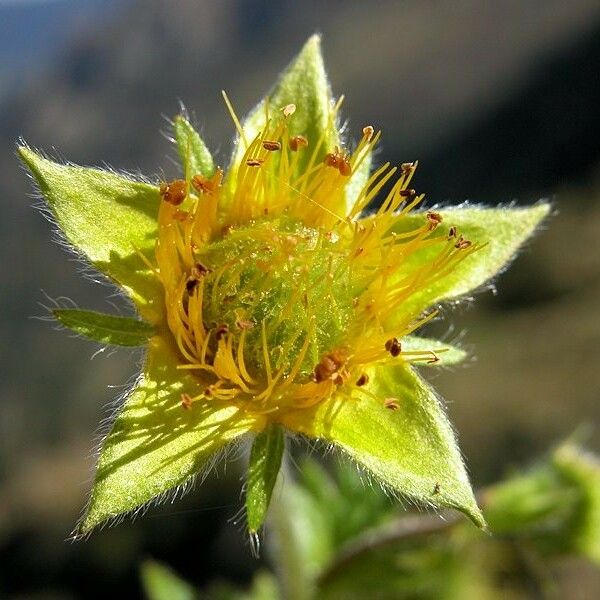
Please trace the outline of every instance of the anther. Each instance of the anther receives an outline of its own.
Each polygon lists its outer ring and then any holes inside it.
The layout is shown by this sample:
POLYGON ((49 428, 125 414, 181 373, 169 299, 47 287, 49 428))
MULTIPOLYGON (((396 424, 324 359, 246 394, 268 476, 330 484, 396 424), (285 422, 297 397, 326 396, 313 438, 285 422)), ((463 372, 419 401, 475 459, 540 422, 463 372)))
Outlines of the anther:
POLYGON ((364 127, 362 131, 363 133, 364 138, 369 142, 372 138, 374 134, 374 130, 373 126, 369 125, 364 127))
POLYGON ((185 200, 186 194, 186 182, 183 180, 174 180, 168 183, 164 182, 160 184, 159 192, 163 200, 175 206, 180 205, 185 200))
POLYGON ((184 211, 177 209, 179 210, 176 210, 173 216, 174 219, 180 222, 184 222, 188 219, 189 215, 188 211, 184 211))
POLYGON ((337 386, 344 382, 339 372, 346 362, 346 356, 344 352, 340 350, 333 350, 335 351, 323 355, 320 361, 315 367, 313 373, 313 381, 320 383, 328 379, 332 379, 337 386))
POLYGON ((350 163, 347 157, 341 157, 338 164, 338 169, 341 175, 347 177, 351 176, 352 172, 352 168, 350 163))
POLYGON ((229 332, 229 328, 227 324, 221 324, 216 328, 215 333, 215 339, 218 341, 229 332))
POLYGON ((432 229, 436 227, 440 224, 443 220, 442 216, 439 213, 431 211, 426 213, 426 217, 432 229))
POLYGON ((460 249, 465 249, 471 246, 472 242, 461 237, 455 244, 455 248, 460 249))
POLYGON ((283 116, 287 118, 288 117, 294 114, 296 110, 296 105, 292 103, 290 103, 282 108, 282 112, 283 116))
POLYGON ((340 150, 336 147, 334 152, 326 154, 324 159, 324 163, 326 166, 334 168, 338 170, 342 176, 349 177, 352 173, 352 168, 347 155, 340 152, 340 150))
POLYGON ((403 173, 403 174, 407 174, 411 172, 412 171, 414 167, 414 163, 408 162, 401 164, 401 169, 403 173))
POLYGON ((388 351, 392 357, 398 357, 401 352, 401 345, 397 338, 394 337, 386 341, 385 346, 386 351, 388 351))
POLYGON ((191 184, 198 192, 210 194, 215 192, 220 187, 223 177, 223 173, 222 169, 218 168, 210 179, 199 174, 194 175, 191 180, 191 184))
POLYGON ((289 139, 289 146, 291 151, 295 152, 304 147, 308 146, 308 140, 305 136, 301 135, 297 135, 289 139))
POLYGON ((388 409, 388 410, 395 411, 399 409, 400 405, 397 399, 392 397, 384 399, 384 407, 388 409))
POLYGON ((369 382, 369 378, 367 374, 363 372, 359 377, 356 382, 356 386, 361 387, 365 385, 369 382))
POLYGON ((186 290, 188 294, 188 295, 192 295, 198 283, 198 279, 194 277, 189 277, 186 282, 186 290))
POLYGON ((430 351, 431 358, 427 361, 427 364, 433 364, 439 362, 440 358, 439 357, 434 351, 430 351))
POLYGON ((457 230, 456 226, 451 226, 448 232, 448 239, 456 238, 457 236, 457 230))
POLYGON ((254 328, 255 324, 253 321, 248 320, 238 319, 235 323, 236 327, 241 330, 250 330, 250 329, 254 328))
POLYGON ((264 163, 264 159, 258 158, 250 158, 246 160, 246 165, 250 167, 259 167, 264 163))
POLYGON ((209 179, 201 175, 194 175, 191 180, 192 185, 198 192, 205 193, 209 193, 212 191, 211 187, 211 183, 209 179))
POLYGON ((436 495, 440 493, 441 487, 440 483, 438 482, 436 482, 433 489, 433 495, 436 495))
POLYGON ((262 143, 262 145, 265 150, 272 151, 279 151, 281 148, 281 143, 277 141, 265 140, 262 143))
POLYGON ((186 289, 189 295, 193 293, 200 279, 206 276, 210 271, 210 269, 198 261, 192 268, 189 276, 186 282, 186 289))
POLYGON ((181 404, 182 408, 186 410, 190 410, 192 407, 192 399, 190 395, 186 393, 182 393, 181 396, 181 404))
POLYGON ((338 164, 339 156, 337 153, 328 153, 327 155, 326 153, 324 160, 324 164, 329 167, 338 168, 338 164))
POLYGON ((399 191, 399 195, 402 197, 412 197, 416 195, 416 190, 412 189, 404 189, 406 190, 401 190, 399 191))
POLYGON ((211 269, 210 269, 200 262, 196 262, 194 266, 192 267, 191 272, 191 276, 197 279, 199 279, 205 276, 211 272, 211 269))

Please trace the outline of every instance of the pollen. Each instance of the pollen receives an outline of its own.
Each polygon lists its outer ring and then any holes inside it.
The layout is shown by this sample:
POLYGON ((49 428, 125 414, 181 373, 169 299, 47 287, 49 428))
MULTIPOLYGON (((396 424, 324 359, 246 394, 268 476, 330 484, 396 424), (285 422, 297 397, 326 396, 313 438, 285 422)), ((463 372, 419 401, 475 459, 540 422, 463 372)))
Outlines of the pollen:
MULTIPOLYGON (((297 106, 290 104, 270 115, 267 104, 265 128, 250 141, 239 132, 246 151, 236 167, 226 174, 218 168, 213 174, 190 174, 188 179, 161 184, 155 270, 164 290, 167 325, 179 356, 179 369, 192 374, 197 380, 197 394, 181 396, 182 408, 193 411, 195 399, 234 404, 256 414, 270 415, 274 420, 282 412, 312 407, 336 394, 351 402, 355 394, 370 394, 368 369, 378 365, 438 361, 434 351, 404 351, 401 339, 434 317, 436 313, 416 314, 405 308, 413 296, 446 274, 478 248, 435 211, 421 212, 418 220, 407 217, 425 198, 410 186, 417 163, 384 164, 372 174, 350 207, 347 203, 347 188, 382 135, 369 125, 353 152, 341 146, 328 147, 326 138, 312 140, 292 129, 297 106), (424 251, 430 259, 415 269, 413 258, 424 251), (390 190, 379 202, 375 201, 383 189, 390 190)), ((398 399, 386 399, 384 407, 395 411, 400 405, 398 399)), ((224 95, 234 122, 238 123, 228 98, 224 95)))

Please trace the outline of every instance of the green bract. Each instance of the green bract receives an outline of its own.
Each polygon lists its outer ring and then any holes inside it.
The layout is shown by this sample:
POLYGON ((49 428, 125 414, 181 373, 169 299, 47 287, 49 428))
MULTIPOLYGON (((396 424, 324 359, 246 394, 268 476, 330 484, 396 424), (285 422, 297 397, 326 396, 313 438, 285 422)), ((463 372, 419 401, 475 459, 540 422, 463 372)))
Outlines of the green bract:
POLYGON ((451 365, 465 358, 464 350, 413 333, 435 315, 435 305, 467 295, 498 273, 549 212, 546 203, 527 208, 417 210, 423 198, 409 187, 416 165, 408 162, 396 169, 387 164, 370 174, 373 149, 380 136, 368 125, 353 153, 348 151, 337 124, 341 102, 334 103, 325 73, 318 37, 312 37, 269 95, 241 124, 229 170, 217 169, 207 147, 184 115, 175 118, 173 127, 184 179, 155 184, 95 169, 58 164, 25 146, 18 148, 68 243, 128 294, 144 321, 70 309, 55 310, 55 317, 65 326, 100 343, 146 346, 147 353, 140 378, 126 398, 101 448, 95 484, 79 531, 85 533, 103 521, 133 510, 187 482, 213 462, 218 452, 245 436, 254 436, 248 472, 246 504, 249 530, 257 532, 264 521, 284 450, 284 432, 321 440, 340 449, 393 492, 435 507, 451 507, 466 513, 478 526, 484 526, 452 430, 439 399, 419 375, 416 366, 451 365), (388 195, 371 204, 387 182, 394 183, 388 195))
POLYGON ((85 310, 71 309, 53 309, 52 314, 62 325, 82 335, 99 342, 106 344, 125 346, 143 346, 155 332, 154 327, 143 321, 131 318, 108 315, 85 310))

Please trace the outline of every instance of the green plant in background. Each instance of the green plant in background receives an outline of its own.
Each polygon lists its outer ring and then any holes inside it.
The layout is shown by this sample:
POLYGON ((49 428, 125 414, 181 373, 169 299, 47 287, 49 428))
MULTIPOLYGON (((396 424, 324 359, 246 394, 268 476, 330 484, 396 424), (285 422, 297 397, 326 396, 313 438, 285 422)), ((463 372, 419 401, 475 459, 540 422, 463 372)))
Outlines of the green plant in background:
POLYGON ((269 526, 267 550, 275 572, 259 571, 247 592, 226 584, 213 584, 200 592, 184 584, 180 578, 163 565, 150 561, 142 565, 142 582, 149 600, 167 600, 173 598, 208 598, 212 600, 343 599, 381 599, 480 600, 502 598, 560 597, 553 580, 554 559, 569 556, 581 556, 600 566, 600 461, 571 441, 561 445, 527 471, 520 472, 484 490, 478 496, 492 536, 482 533, 450 513, 439 516, 400 513, 380 488, 364 486, 356 470, 346 464, 338 465, 332 474, 315 461, 307 460, 302 464, 297 482, 286 485, 277 499, 269 526), (187 595, 176 594, 185 585, 187 595))
POLYGON ((215 166, 209 150, 183 114, 174 119, 174 134, 185 177, 159 183, 51 161, 24 145, 18 149, 69 244, 128 294, 141 318, 116 317, 82 310, 56 309, 55 316, 66 327, 105 344, 146 346, 143 370, 103 442, 94 487, 78 533, 85 534, 99 523, 135 509, 187 482, 210 465, 217 455, 248 434, 254 437, 247 477, 246 508, 249 531, 255 536, 264 521, 283 455, 285 432, 321 440, 343 451, 389 490, 429 506, 459 509, 481 528, 485 522, 475 500, 453 432, 438 398, 414 367, 444 365, 460 360, 464 353, 438 341, 414 336, 415 331, 436 316, 436 305, 461 298, 500 272, 549 211, 547 203, 525 208, 419 210, 424 197, 410 187, 417 163, 384 164, 371 173, 372 154, 381 134, 367 124, 355 148, 342 138, 338 118, 342 98, 334 103, 325 74, 318 37, 312 37, 266 99, 241 123, 224 95, 239 135, 226 172, 215 166))

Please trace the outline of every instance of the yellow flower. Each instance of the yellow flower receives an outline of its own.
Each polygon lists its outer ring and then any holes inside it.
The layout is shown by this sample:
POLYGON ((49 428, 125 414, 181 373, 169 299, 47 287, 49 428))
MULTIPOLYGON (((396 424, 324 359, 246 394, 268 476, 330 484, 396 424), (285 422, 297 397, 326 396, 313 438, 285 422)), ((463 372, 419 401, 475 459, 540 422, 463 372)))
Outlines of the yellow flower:
POLYGON ((312 37, 269 95, 241 125, 225 95, 239 136, 228 170, 216 169, 209 151, 183 114, 174 119, 174 133, 183 164, 184 178, 158 184, 139 182, 110 173, 54 163, 25 147, 19 148, 68 241, 128 293, 144 321, 63 308, 54 313, 63 324, 98 341, 127 345, 148 344, 144 369, 103 443, 94 489, 79 531, 85 532, 106 519, 128 512, 183 484, 210 465, 217 452, 247 433, 255 436, 249 469, 246 504, 250 531, 255 532, 263 522, 284 449, 283 431, 323 440, 343 450, 391 490, 431 505, 456 507, 483 525, 452 431, 437 398, 413 367, 455 363, 464 353, 441 342, 413 337, 413 332, 435 316, 439 302, 458 298, 484 283, 504 265, 547 213, 547 204, 528 208, 422 210, 423 197, 411 187, 417 163, 383 164, 371 174, 371 157, 381 134, 368 125, 352 152, 339 136, 338 115, 342 101, 333 102, 323 67, 318 37, 312 37))

